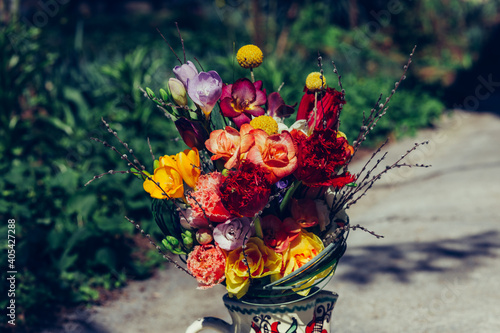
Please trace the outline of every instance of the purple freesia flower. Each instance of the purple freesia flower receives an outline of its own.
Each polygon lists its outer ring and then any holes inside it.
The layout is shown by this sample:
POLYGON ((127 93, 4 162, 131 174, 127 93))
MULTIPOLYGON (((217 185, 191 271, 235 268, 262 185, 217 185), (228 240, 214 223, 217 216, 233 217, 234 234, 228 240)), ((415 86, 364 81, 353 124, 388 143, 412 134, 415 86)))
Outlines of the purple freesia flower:
POLYGON ((198 74, 198 72, 195 66, 191 61, 187 61, 187 63, 180 66, 178 66, 174 67, 173 71, 177 79, 181 81, 186 88, 187 88, 188 84, 188 80, 191 79, 198 74))
POLYGON ((213 237, 215 241, 219 246, 221 248, 228 251, 231 251, 240 247, 247 242, 249 238, 253 235, 253 230, 251 226, 251 222, 250 218, 243 217, 241 218, 234 218, 227 221, 216 226, 213 232, 213 237))
POLYGON ((197 104, 208 118, 217 101, 220 97, 222 93, 222 80, 216 71, 210 71, 208 72, 202 72, 196 75, 192 78, 188 80, 188 94, 195 104, 197 104))
POLYGON ((253 84, 248 78, 242 78, 237 80, 234 84, 224 86, 222 94, 220 107, 224 116, 231 118, 239 129, 242 125, 251 121, 251 116, 260 116, 265 114, 265 110, 261 106, 266 103, 266 93, 265 89, 261 90, 262 86, 262 81, 258 81, 253 84))
POLYGON ((268 106, 268 115, 272 117, 288 117, 295 112, 294 108, 297 103, 292 106, 285 104, 283 99, 278 92, 273 92, 267 97, 268 101, 267 100, 268 106))

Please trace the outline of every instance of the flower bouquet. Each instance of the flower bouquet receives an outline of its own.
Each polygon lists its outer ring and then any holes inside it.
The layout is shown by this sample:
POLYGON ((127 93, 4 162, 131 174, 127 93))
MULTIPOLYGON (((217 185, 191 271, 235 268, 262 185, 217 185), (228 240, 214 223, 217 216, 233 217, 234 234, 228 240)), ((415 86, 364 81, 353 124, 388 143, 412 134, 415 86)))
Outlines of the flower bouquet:
POLYGON ((360 199, 384 173, 393 168, 419 166, 404 163, 403 159, 416 148, 417 144, 393 164, 378 172, 374 171, 385 157, 377 158, 379 148, 358 174, 350 173, 349 165, 364 140, 387 110, 390 99, 403 79, 411 61, 411 54, 400 79, 385 102, 378 101, 375 107, 364 117, 358 137, 351 141, 341 131, 339 118, 346 100, 340 77, 333 62, 333 71, 339 90, 328 85, 320 57, 318 61, 320 70, 307 76, 301 99, 295 116, 296 105, 287 105, 278 91, 268 93, 260 80, 256 81, 253 70, 263 62, 263 53, 256 45, 246 45, 239 49, 235 57, 239 65, 249 70, 249 77, 240 78, 230 84, 214 71, 199 71, 200 67, 185 59, 172 69, 175 77, 169 79, 166 89, 159 89, 159 97, 149 87, 143 91, 174 123, 188 149, 173 155, 153 156, 153 164, 147 167, 140 163, 130 148, 103 119, 104 124, 125 148, 124 152, 103 141, 96 139, 119 154, 131 170, 108 172, 94 177, 91 181, 109 173, 130 173, 142 180, 144 191, 152 197, 152 214, 164 237, 159 245, 146 235, 167 260, 197 280, 201 289, 224 283, 229 296, 250 301, 290 296, 303 297, 324 286, 332 275, 346 248, 346 240, 350 229, 365 228, 350 225, 346 210, 360 199))

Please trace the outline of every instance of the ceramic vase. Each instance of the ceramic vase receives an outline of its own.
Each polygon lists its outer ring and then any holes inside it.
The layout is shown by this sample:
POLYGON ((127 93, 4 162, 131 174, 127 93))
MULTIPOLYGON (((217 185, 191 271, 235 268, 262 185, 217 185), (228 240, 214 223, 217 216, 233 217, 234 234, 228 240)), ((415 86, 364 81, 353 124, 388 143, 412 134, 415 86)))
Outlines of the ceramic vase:
POLYGON ((190 325, 185 333, 191 333, 202 332, 206 329, 222 333, 330 333, 330 327, 333 309, 338 298, 338 294, 328 291, 321 290, 308 297, 292 300, 270 299, 264 304, 238 300, 227 295, 223 297, 224 304, 229 312, 232 319, 232 325, 220 319, 212 317, 201 318, 190 325))

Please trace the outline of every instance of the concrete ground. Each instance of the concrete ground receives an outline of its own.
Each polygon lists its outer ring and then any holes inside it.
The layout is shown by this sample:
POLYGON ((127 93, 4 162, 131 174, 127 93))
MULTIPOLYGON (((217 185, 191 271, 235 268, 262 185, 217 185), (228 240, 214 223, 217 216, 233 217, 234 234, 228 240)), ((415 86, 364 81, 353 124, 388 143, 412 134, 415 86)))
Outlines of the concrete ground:
MULTIPOLYGON (((384 178, 357 204, 349 212, 351 224, 359 224, 385 237, 378 239, 360 230, 352 231, 348 240, 348 248, 328 289, 338 292, 340 297, 333 314, 333 332, 377 333, 406 332, 500 332, 500 202, 500 117, 487 113, 481 114, 458 111, 450 118, 444 119, 436 129, 420 131, 417 136, 390 145, 387 163, 394 161, 414 143, 429 140, 429 144, 418 151, 408 162, 431 164, 431 168, 396 169, 384 178)), ((172 267, 162 271, 147 281, 133 282, 121 291, 118 298, 103 305, 69 314, 63 329, 45 332, 161 332, 166 333, 183 332, 192 321, 202 316, 214 316, 230 321, 221 299, 226 290, 220 286, 205 291, 196 289, 196 281, 172 267)), ((353 171, 359 170, 360 165, 355 165, 353 171)))

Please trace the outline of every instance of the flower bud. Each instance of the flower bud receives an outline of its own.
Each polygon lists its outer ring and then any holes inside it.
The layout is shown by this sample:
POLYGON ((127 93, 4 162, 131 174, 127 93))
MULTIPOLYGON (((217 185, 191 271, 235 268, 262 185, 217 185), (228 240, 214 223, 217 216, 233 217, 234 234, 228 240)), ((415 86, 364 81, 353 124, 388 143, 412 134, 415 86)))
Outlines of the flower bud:
POLYGON ((191 231, 187 230, 185 230, 181 235, 184 246, 189 250, 193 248, 193 236, 191 231))
POLYGON ((186 145, 192 148, 196 148, 199 150, 205 149, 205 142, 208 138, 208 135, 202 125, 198 122, 191 121, 185 118, 180 118, 175 121, 175 125, 181 136, 186 145))
POLYGON ((188 81, 190 79, 191 79, 198 74, 198 72, 195 66, 191 61, 187 61, 187 63, 180 66, 176 66, 173 70, 174 73, 177 79, 181 81, 184 86, 187 87, 188 81))
POLYGON ((180 106, 184 106, 187 105, 187 93, 185 88, 181 81, 175 78, 170 78, 168 82, 168 87, 170 91, 171 96, 175 103, 180 106))
POLYGON ((211 243, 213 239, 212 232, 212 230, 207 228, 203 228, 196 231, 196 238, 197 242, 203 245, 211 243))

